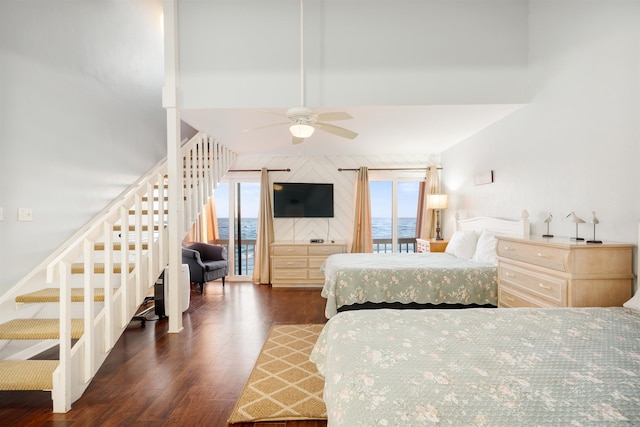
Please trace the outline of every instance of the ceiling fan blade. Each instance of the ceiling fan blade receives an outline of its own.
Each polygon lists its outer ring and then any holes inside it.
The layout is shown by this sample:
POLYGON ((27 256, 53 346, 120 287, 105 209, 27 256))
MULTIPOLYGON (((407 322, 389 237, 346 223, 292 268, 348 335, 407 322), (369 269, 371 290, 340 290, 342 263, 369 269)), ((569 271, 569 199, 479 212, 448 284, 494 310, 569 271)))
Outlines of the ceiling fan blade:
POLYGON ((328 112, 326 113, 319 113, 318 116, 318 120, 323 121, 334 121, 352 119, 354 118, 348 113, 344 112, 328 112))
POLYGON ((299 144, 303 142, 305 141, 303 140, 305 139, 293 136, 292 137, 292 144, 299 144))
POLYGON ((318 122, 313 125, 320 130, 328 132, 345 138, 352 139, 356 138, 358 135, 357 133, 350 130, 327 123, 318 122))
POLYGON ((290 122, 283 122, 279 123, 271 124, 268 125, 256 127, 248 129, 245 129, 241 132, 246 132, 253 131, 266 128, 278 126, 283 125, 290 124, 290 122))

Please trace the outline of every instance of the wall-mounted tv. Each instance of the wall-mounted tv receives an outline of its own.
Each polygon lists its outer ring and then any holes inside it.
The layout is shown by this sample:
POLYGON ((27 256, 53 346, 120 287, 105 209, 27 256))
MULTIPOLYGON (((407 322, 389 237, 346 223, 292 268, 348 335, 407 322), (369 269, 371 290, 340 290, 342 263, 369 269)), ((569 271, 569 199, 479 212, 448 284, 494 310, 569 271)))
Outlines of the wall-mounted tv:
POLYGON ((329 183, 309 183, 275 182, 273 188, 274 218, 328 218, 334 216, 333 184, 329 183))

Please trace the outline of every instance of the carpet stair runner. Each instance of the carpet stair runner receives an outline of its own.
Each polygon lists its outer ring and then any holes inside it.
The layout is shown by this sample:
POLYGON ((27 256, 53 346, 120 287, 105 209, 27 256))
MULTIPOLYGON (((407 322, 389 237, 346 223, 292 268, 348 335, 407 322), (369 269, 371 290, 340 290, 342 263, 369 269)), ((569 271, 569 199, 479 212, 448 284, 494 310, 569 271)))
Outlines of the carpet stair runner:
MULTIPOLYGON (((28 360, 0 360, 0 390, 13 391, 41 390, 46 391, 53 390, 53 373, 59 364, 59 360, 42 360, 30 359, 28 360)), ((29 319, 16 319, 0 324, 0 340, 59 340, 59 319, 27 318, 29 319)), ((16 305, 31 304, 56 303, 60 301, 60 289, 49 287, 15 297, 16 305)), ((84 331, 84 324, 82 319, 71 319, 71 338, 75 340, 80 338, 84 331)), ((71 288, 71 303, 84 302, 84 288, 71 288)), ((84 263, 80 262, 71 264, 71 274, 80 275, 84 274, 85 268, 84 263)), ((94 288, 94 302, 104 302, 104 288, 94 288)), ((105 274, 105 263, 94 263, 93 268, 94 274, 105 274)), ((106 246, 103 242, 98 242, 93 245, 96 252, 104 251, 106 246)), ((122 270, 120 263, 115 263, 112 270, 113 274, 120 274, 122 270)), ((143 232, 158 231, 159 227, 141 226, 143 232)), ((121 242, 112 242, 113 251, 119 251, 123 248, 121 242)), ((156 203, 160 199, 167 201, 166 197, 156 197, 146 199, 156 203)), ((122 227, 118 223, 112 228, 116 231, 122 231, 122 227)), ((132 251, 136 249, 136 244, 130 243, 127 248, 132 251)), ((148 250, 148 243, 141 244, 141 250, 148 250)), ((129 272, 134 271, 135 265, 129 264, 129 272)), ((136 231, 136 227, 130 224, 129 231, 136 231)), ((149 210, 143 209, 142 214, 147 215, 149 210)), ((135 210, 130 210, 129 215, 135 215, 135 210)), ((155 215, 159 212, 154 210, 155 215)))
MULTIPOLYGON (((84 274, 84 263, 74 263, 71 267, 71 274, 84 274)), ((103 263, 94 263, 94 274, 105 274, 105 267, 103 263)), ((120 264, 114 264, 112 271, 115 274, 121 274, 122 269, 120 264)), ((132 272, 134 269, 134 265, 130 263, 129 268, 129 272, 132 272)))
MULTIPOLYGON (((0 360, 0 390, 11 391, 48 391, 53 389, 53 373, 59 364, 59 360, 42 360, 31 359, 27 360, 0 360)), ((16 319, 0 324, 0 340, 59 340, 59 319, 50 319, 30 318, 28 319, 16 319)), ((56 303, 60 301, 60 289, 49 287, 15 297, 16 304, 29 304, 56 303)), ((84 331, 84 324, 82 319, 71 319, 71 338, 75 340, 80 338, 84 331)), ((84 302, 84 288, 71 288, 71 302, 84 302)), ((104 288, 94 288, 94 302, 104 302, 104 288)), ((79 262, 71 265, 71 274, 84 274, 84 264, 79 262)), ((103 263, 94 263, 94 274, 105 274, 105 268, 103 263)), ((94 251, 105 251, 105 243, 99 242, 94 245, 94 251)), ((117 263, 113 265, 113 274, 120 274, 122 270, 121 265, 117 263)), ((121 250, 122 244, 115 241, 112 246, 115 251, 121 250)), ((129 250, 136 250, 136 245, 132 243, 128 245, 129 250)), ((121 226, 115 225, 113 231, 121 231, 121 226)), ((148 244, 141 244, 142 250, 148 250, 148 244)), ((133 271, 135 266, 130 263, 129 272, 133 271)), ((143 231, 148 231, 150 227, 143 225, 143 231)), ((135 226, 129 226, 130 231, 135 231, 135 226)), ((155 225, 154 230, 159 230, 155 225)))
POLYGON ((53 373, 60 363, 56 360, 0 360, 0 390, 13 391, 41 390, 46 391, 52 390, 53 386, 53 373))
MULTIPOLYGON (((22 303, 26 304, 31 303, 39 303, 60 302, 60 289, 56 288, 43 288, 43 289, 16 297, 15 299, 16 303, 22 303)), ((71 302, 84 302, 84 288, 71 288, 71 302)), ((94 302, 104 302, 104 288, 94 288, 94 302)))
MULTIPOLYGON (((123 266, 117 259, 119 253, 126 247, 129 256, 141 261, 146 266, 149 261, 150 245, 158 244, 161 248, 165 238, 161 228, 167 227, 168 203, 166 192, 168 187, 166 175, 158 182, 152 183, 158 177, 153 170, 139 182, 139 188, 149 190, 139 196, 142 204, 132 209, 130 204, 121 212, 130 216, 128 220, 108 218, 104 217, 96 218, 95 222, 103 221, 103 238, 113 231, 114 236, 109 238, 108 247, 99 236, 91 245, 97 259, 92 258, 88 269, 82 255, 70 263, 70 274, 80 279, 72 283, 82 283, 82 275, 88 273, 96 275, 122 275, 123 266), (107 248, 113 251, 110 263, 112 267, 107 269, 103 260, 108 259, 100 252, 106 252, 107 248), (129 243, 124 245, 116 240, 128 241, 135 240, 138 244, 129 243), (158 222, 158 216, 165 217, 158 222)), ((183 175, 190 180, 184 184, 184 200, 186 204, 191 203, 191 197, 200 206, 204 204, 203 197, 202 187, 212 191, 232 160, 231 153, 225 148, 206 138, 193 138, 189 149, 184 152, 184 163, 199 171, 183 175), (215 163, 215 168, 209 163, 207 170, 215 170, 215 182, 211 182, 211 174, 203 181, 205 164, 208 159, 215 163), (194 152, 200 153, 197 159, 192 158, 194 152), (191 156, 191 160, 187 162, 187 156, 191 156)), ((12 391, 21 390, 36 390, 51 391, 54 404, 54 412, 66 412, 71 408, 63 399, 67 398, 54 390, 53 377, 60 364, 59 360, 36 360, 37 356, 28 360, 0 360, 0 390, 12 391)), ((60 320, 53 318, 19 318, 0 324, 0 340, 58 340, 50 346, 60 343, 60 320)), ((60 289, 51 287, 44 288, 17 296, 15 302, 18 309, 27 304, 48 304, 60 302, 60 289)), ((84 332, 84 319, 71 319, 71 342, 81 339, 84 332)), ((85 299, 84 288, 71 288, 71 303, 82 303, 85 299)), ((93 299, 96 304, 105 304, 104 289, 94 285, 93 299)), ((80 235, 78 241, 68 243, 67 247, 78 245, 86 236, 80 235)), ((129 283, 118 278, 113 281, 129 288, 129 283)), ((135 263, 127 263, 129 274, 136 268, 135 263)), ((106 357, 103 350, 93 355, 97 358, 106 357)), ((73 394, 74 390, 62 387, 65 393, 73 394)), ((152 277, 148 287, 151 288, 156 278, 152 277)), ((157 258, 158 250, 154 248, 153 256, 157 258)), ((85 374, 92 377, 96 372, 85 374)), ((194 212, 193 218, 200 213, 194 212)), ((115 205, 111 212, 116 212, 115 205)))
MULTIPOLYGON (((53 373, 59 364, 58 360, 0 360, 0 390, 52 390, 53 373)), ((0 340, 42 340, 59 339, 59 319, 16 319, 11 321, 0 324, 0 340)), ((82 336, 84 328, 83 319, 72 319, 72 339, 77 339, 82 336)), ((28 297, 27 300, 33 300, 33 297, 28 297)))

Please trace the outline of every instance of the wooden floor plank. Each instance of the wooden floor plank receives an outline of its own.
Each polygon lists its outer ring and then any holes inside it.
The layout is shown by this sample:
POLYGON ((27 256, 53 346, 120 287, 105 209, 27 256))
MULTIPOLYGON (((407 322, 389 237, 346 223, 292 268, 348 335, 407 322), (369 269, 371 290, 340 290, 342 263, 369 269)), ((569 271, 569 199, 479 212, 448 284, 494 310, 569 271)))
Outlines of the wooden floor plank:
MULTIPOLYGON (((139 322, 132 322, 121 337, 82 398, 73 404, 72 410, 65 414, 52 414, 50 392, 0 392, 0 425, 43 426, 121 426, 125 425, 148 426, 193 426, 228 427, 227 422, 269 332, 274 323, 325 323, 324 310, 325 299, 321 297, 319 289, 285 289, 249 283, 230 282, 223 288, 218 280, 206 285, 202 295, 197 286, 191 288, 191 305, 183 317, 184 330, 176 334, 168 333, 168 319, 147 322, 143 328, 139 322)), ((276 423, 240 423, 233 427, 326 427, 325 421, 288 421, 276 423)), ((55 358, 57 352, 51 352, 51 358, 55 358)))

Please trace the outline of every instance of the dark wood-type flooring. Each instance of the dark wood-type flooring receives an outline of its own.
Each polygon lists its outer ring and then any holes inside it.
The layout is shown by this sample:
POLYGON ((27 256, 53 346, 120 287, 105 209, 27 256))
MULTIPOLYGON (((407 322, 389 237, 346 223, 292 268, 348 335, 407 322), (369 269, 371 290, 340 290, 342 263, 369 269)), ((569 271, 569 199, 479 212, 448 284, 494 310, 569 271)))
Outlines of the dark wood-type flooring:
MULTIPOLYGON (((75 402, 68 413, 55 415, 52 411, 51 393, 46 392, 0 392, 0 426, 205 426, 210 427, 227 426, 227 421, 250 373, 272 325, 276 323, 325 323, 324 310, 325 299, 320 296, 320 289, 283 289, 249 283, 228 282, 223 290, 220 280, 207 284, 203 295, 192 285, 190 307, 183 316, 184 331, 177 333, 168 333, 168 319, 148 321, 143 328, 139 322, 131 322, 83 396, 75 402)), ((239 427, 259 426, 278 427, 326 427, 326 421, 286 421, 288 422, 234 424, 239 427)), ((148 316, 151 320, 156 317, 152 312, 148 316)))

